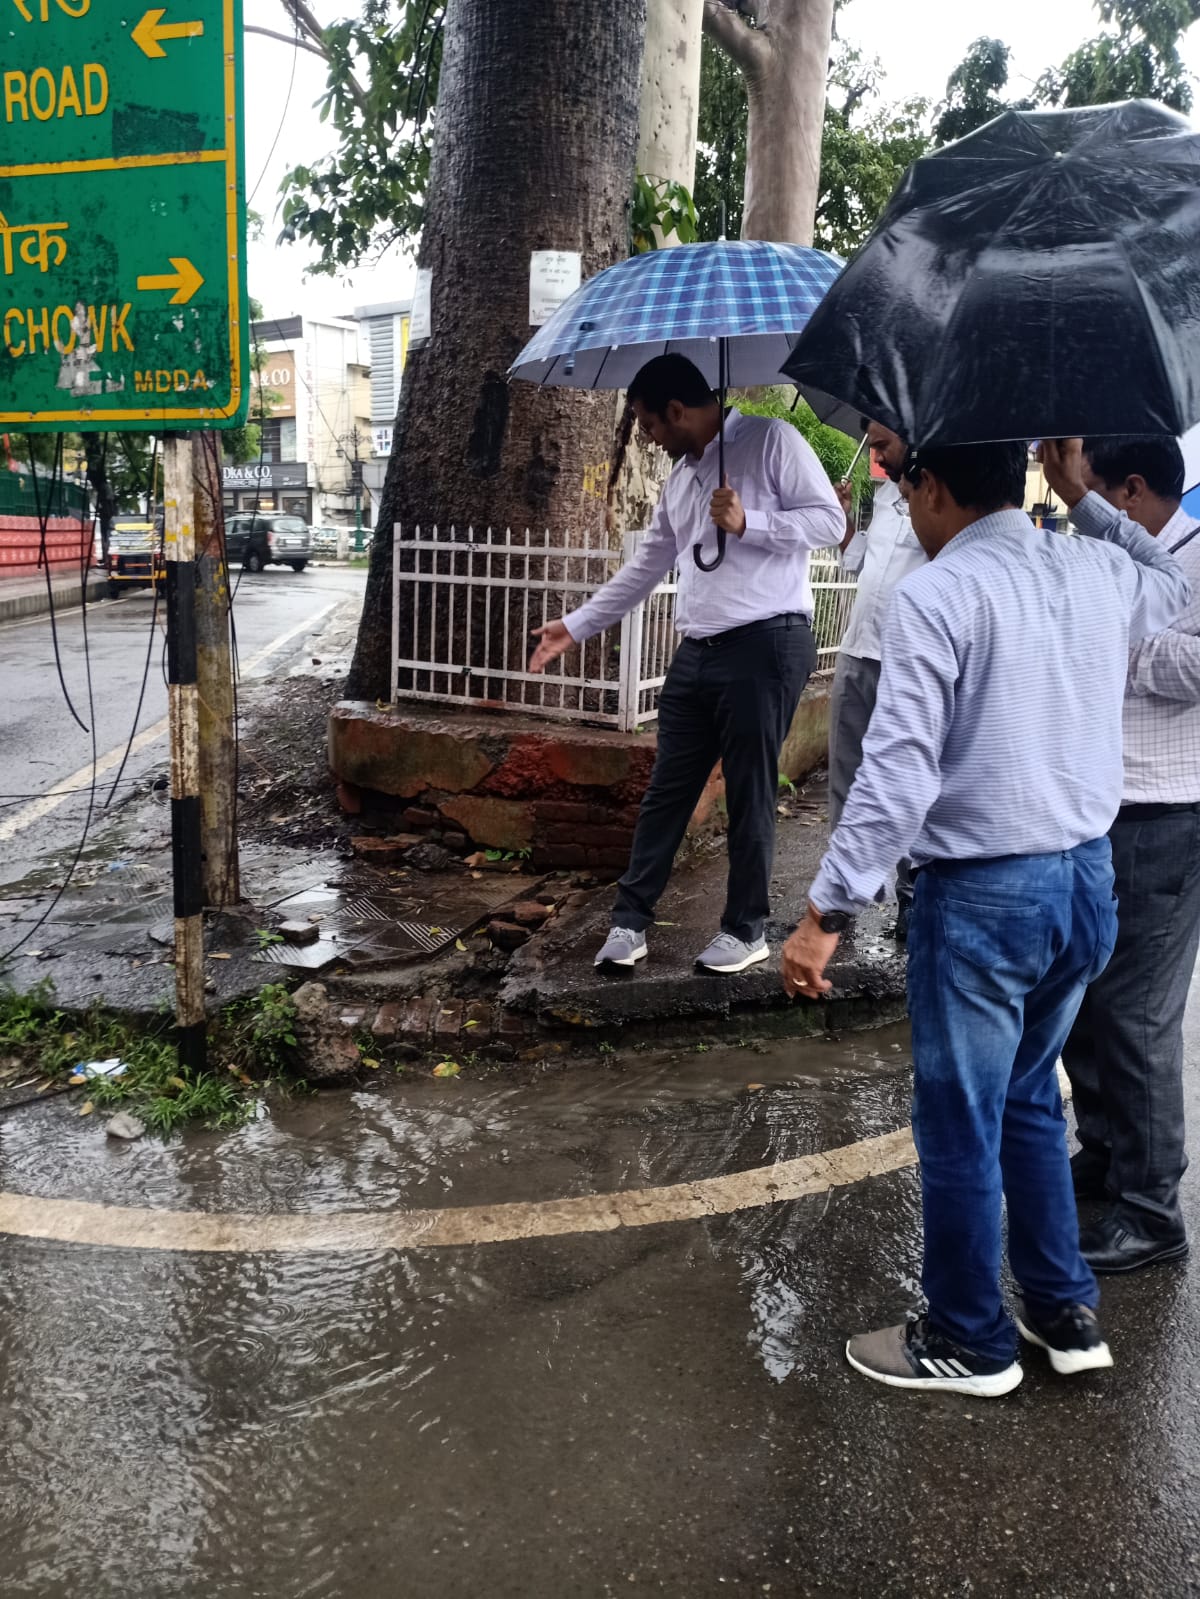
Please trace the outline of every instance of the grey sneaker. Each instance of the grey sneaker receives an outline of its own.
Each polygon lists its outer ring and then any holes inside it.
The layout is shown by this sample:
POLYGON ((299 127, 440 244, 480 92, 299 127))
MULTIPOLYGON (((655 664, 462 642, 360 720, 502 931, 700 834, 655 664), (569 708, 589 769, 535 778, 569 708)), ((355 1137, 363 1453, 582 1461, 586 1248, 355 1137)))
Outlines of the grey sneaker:
POLYGON ((712 972, 722 975, 733 975, 769 958, 770 951, 764 937, 750 943, 740 939, 731 933, 721 932, 703 952, 696 957, 696 964, 712 972))
POLYGON ((1018 1386, 1024 1376, 1018 1361, 1005 1362, 980 1359, 929 1327, 924 1316, 903 1324, 850 1338, 846 1346, 846 1358, 859 1373, 886 1385, 922 1391, 940 1391, 984 1398, 1000 1397, 1018 1386))
POLYGON ((612 927, 607 940, 595 958, 595 967, 608 966, 631 968, 648 955, 648 949, 644 932, 622 927, 612 927))

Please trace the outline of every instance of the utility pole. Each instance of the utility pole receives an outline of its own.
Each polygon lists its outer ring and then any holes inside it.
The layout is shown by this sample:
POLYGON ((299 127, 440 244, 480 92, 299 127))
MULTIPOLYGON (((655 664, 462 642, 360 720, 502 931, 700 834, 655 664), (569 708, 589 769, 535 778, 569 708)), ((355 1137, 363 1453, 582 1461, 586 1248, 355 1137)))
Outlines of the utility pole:
POLYGON ((360 458, 359 450, 361 436, 356 423, 350 434, 345 437, 342 443, 352 443, 354 452, 351 463, 352 486, 355 504, 355 553, 360 554, 364 547, 364 531, 362 515, 363 464, 360 458))
POLYGON ((180 1063, 191 1070, 203 1070, 206 1063, 206 1026, 204 989, 203 900, 196 617, 196 586, 192 452, 188 436, 171 433, 163 441, 165 463, 164 484, 169 717, 171 749, 171 798, 175 933, 176 1014, 180 1063))
POLYGON ((231 647, 230 594, 225 545, 220 442, 217 432, 192 434, 190 445, 195 489, 196 618, 200 788, 204 903, 209 907, 224 908, 240 901, 240 879, 236 824, 236 777, 235 706, 231 647))

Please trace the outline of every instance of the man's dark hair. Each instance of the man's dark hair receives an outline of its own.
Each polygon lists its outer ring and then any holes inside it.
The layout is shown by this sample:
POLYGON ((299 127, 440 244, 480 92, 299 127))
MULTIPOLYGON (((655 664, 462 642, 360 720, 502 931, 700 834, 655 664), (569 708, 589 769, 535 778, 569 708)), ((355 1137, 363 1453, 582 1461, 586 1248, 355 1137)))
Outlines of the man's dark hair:
POLYGON ((1141 476, 1154 495, 1176 503, 1182 499, 1185 486, 1185 462, 1177 439, 1168 433, 1151 435, 1107 436, 1083 439, 1083 454, 1090 463, 1092 472, 1110 489, 1122 486, 1130 476, 1141 476))
POLYGON ((639 401, 650 412, 660 417, 665 416, 669 404, 673 399, 688 407, 700 407, 717 403, 717 397, 708 381, 691 360, 679 353, 668 353, 652 359, 638 371, 627 391, 628 403, 639 401))
POLYGON ((955 446, 933 446, 911 451, 903 473, 914 486, 919 483, 921 472, 926 471, 943 483, 959 506, 986 515, 1010 506, 1020 507, 1024 504, 1029 456, 1027 443, 1019 441, 955 446))

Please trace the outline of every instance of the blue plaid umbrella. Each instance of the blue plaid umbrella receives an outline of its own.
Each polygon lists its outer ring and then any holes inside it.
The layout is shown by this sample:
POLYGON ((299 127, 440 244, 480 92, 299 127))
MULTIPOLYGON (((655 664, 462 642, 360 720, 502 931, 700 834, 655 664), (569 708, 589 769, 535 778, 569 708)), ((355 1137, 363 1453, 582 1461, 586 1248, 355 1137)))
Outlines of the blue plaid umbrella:
MULTIPOLYGON (((585 283, 530 340, 510 370, 509 376, 548 385, 619 389, 627 387, 640 368, 653 357, 672 351, 688 357, 719 391, 723 419, 726 388, 777 383, 793 344, 844 265, 837 257, 797 245, 723 240, 651 251, 616 264, 585 283)), ((702 570, 714 570, 724 558, 725 533, 718 529, 718 557, 709 565, 695 546, 695 559, 702 570)), ((719 471, 724 482, 724 440, 722 420, 719 471)))
POLYGON ((620 262, 586 282, 530 340, 510 370, 510 376, 550 385, 617 389, 626 387, 646 360, 669 351, 684 354, 718 387, 722 343, 727 355, 726 384, 742 388, 777 382, 792 345, 844 265, 833 256, 797 245, 725 240, 656 250, 620 262))

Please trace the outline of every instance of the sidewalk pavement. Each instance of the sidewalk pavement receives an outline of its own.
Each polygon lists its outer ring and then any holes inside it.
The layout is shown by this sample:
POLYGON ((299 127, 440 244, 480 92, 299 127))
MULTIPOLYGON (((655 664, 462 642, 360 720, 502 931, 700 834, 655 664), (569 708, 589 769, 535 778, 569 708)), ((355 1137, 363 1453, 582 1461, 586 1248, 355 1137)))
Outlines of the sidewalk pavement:
POLYGON ((737 977, 721 978, 696 970, 694 959, 716 933, 726 885, 727 861, 723 847, 677 869, 661 904, 658 924, 648 931, 649 957, 626 974, 599 973, 592 962, 609 928, 613 889, 603 888, 552 921, 511 959, 499 990, 504 1009, 533 1016, 543 1028, 640 1028, 657 1032, 692 1021, 728 1019, 737 1012, 774 1012, 782 1031, 801 1033, 895 1021, 905 1015, 905 959, 891 932, 896 906, 872 907, 859 918, 854 931, 843 940, 827 973, 834 986, 827 1000, 790 1002, 781 989, 778 952, 802 911, 828 836, 821 790, 810 792, 821 803, 780 820, 771 898, 776 911, 766 930, 771 958, 737 977))
MULTIPOLYGON (((45 571, 36 574, 10 577, 0 575, 0 622, 49 613, 51 607, 51 596, 47 589, 45 571)), ((82 603, 85 580, 77 569, 52 574, 50 581, 53 594, 53 606, 56 611, 76 607, 82 603)), ((87 575, 86 584, 89 600, 93 601, 105 597, 106 581, 104 574, 93 568, 87 575)))

